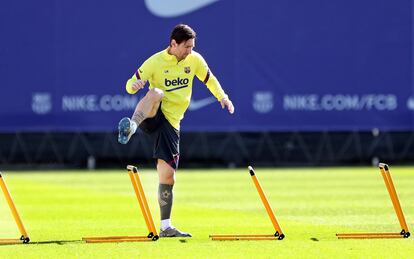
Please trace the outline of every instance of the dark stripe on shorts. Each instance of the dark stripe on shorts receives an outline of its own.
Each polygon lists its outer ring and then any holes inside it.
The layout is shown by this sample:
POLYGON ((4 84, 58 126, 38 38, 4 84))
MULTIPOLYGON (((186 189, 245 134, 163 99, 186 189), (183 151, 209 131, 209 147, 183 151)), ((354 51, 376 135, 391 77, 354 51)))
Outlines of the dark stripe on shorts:
POLYGON ((178 167, 179 156, 178 154, 173 156, 173 160, 169 161, 168 163, 172 168, 176 170, 178 167))
POLYGON ((169 92, 173 91, 187 87, 188 87, 188 85, 185 85, 175 88, 167 90, 165 91, 169 92))
POLYGON ((210 76, 210 70, 208 70, 206 77, 203 82, 205 85, 208 81, 210 76))

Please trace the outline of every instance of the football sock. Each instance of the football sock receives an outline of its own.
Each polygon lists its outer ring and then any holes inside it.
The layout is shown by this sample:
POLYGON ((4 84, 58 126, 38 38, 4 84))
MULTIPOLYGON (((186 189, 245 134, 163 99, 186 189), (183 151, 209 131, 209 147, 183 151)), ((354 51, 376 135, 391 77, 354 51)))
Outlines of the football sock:
POLYGON ((158 194, 158 198, 160 209, 161 221, 165 220, 170 219, 171 212, 173 200, 173 195, 172 188, 173 190, 173 185, 163 184, 159 184, 158 194))
POLYGON ((164 230, 170 227, 172 227, 171 223, 171 219, 163 219, 165 220, 161 220, 161 230, 164 230))

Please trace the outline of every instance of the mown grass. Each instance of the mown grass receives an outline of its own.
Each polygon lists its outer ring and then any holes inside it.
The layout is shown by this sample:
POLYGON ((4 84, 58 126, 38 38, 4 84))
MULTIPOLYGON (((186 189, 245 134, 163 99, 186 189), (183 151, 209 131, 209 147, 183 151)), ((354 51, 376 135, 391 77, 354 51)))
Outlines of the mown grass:
MULTIPOLYGON (((340 232, 397 232, 400 227, 383 181, 377 168, 353 168, 298 168, 290 169, 260 168, 255 170, 286 237, 283 241, 210 241, 209 234, 273 234, 274 230, 246 169, 198 170, 179 170, 174 191, 173 225, 194 235, 192 239, 162 239, 156 242, 134 243, 84 244, 81 240, 82 236, 121 235, 144 235, 148 232, 127 174, 124 170, 110 171, 60 171, 43 173, 35 172, 2 172, 32 241, 27 245, 0 245, 0 258, 134 258, 138 257, 193 258, 405 258, 414 253, 414 239, 338 240, 334 234, 340 232)), ((392 167, 391 171, 409 227, 414 223, 414 167, 392 167)), ((159 213, 157 199, 157 177, 154 170, 142 170, 141 177, 156 225, 159 226, 159 213)), ((0 196, 0 237, 19 237, 18 232, 4 198, 0 196)))

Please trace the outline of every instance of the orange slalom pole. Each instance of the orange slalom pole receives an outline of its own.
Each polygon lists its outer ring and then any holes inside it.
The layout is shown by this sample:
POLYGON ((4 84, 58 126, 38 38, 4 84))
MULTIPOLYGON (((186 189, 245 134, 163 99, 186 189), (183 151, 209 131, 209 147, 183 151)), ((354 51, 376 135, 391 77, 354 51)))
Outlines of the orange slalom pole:
POLYGON ((374 233, 370 232, 372 233, 346 233, 336 234, 337 238, 340 239, 366 239, 391 238, 404 238, 405 236, 398 232, 382 232, 374 233))
POLYGON ((284 236, 284 235, 280 226, 278 223, 274 214, 264 193, 262 188, 256 176, 253 168, 251 167, 253 166, 249 166, 248 168, 253 181, 261 199, 265 207, 270 219, 271 220, 276 232, 276 235, 279 235, 281 240, 284 236))
POLYGON ((138 242, 153 241, 152 239, 147 237, 148 236, 109 236, 105 237, 84 237, 81 239, 87 243, 108 243, 127 242, 138 242))
POLYGON ((388 173, 386 173, 383 169, 379 169, 381 170, 381 174, 383 178, 392 202, 395 212, 399 221, 400 225, 403 230, 405 230, 402 217, 403 217, 400 212, 398 208, 398 197, 396 197, 396 193, 393 192, 388 173))
POLYGON ((398 238, 404 238, 404 236, 399 233, 395 233, 395 235, 383 235, 379 234, 365 235, 353 235, 341 236, 337 236, 339 240, 340 239, 381 239, 398 238))
POLYGON ((81 239, 86 240, 92 240, 109 239, 113 240, 116 239, 136 239, 143 238, 148 239, 148 237, 146 236, 107 236, 105 237, 84 237, 81 239))
POLYGON ((275 237, 275 235, 271 234, 217 234, 213 235, 209 235, 209 237, 213 238, 220 237, 275 237))
POLYGON ((99 238, 89 239, 85 239, 83 240, 87 243, 110 243, 129 242, 146 242, 153 241, 152 239, 145 237, 139 237, 135 238, 125 238, 109 239, 103 238, 99 239, 99 238))
POLYGON ((392 201, 394 209, 397 215, 400 225, 402 229, 402 233, 404 236, 407 232, 409 236, 409 232, 407 224, 400 204, 399 199, 397 194, 390 174, 388 165, 383 163, 379 164, 380 171, 383 177, 386 186, 392 201))
POLYGON ((19 230, 21 234, 22 235, 20 239, 24 242, 22 243, 28 243, 30 240, 27 233, 22 221, 16 208, 10 194, 4 181, 0 172, 0 185, 12 213, 19 230))
POLYGON ((90 237, 84 237, 81 239, 87 243, 107 243, 130 242, 138 242, 155 241, 159 239, 159 237, 156 231, 153 221, 146 199, 145 195, 139 176, 138 171, 136 167, 131 165, 127 166, 128 173, 135 193, 137 198, 149 232, 148 236, 112 236, 90 237))
POLYGON ((257 237, 249 236, 251 237, 237 236, 230 236, 226 237, 212 237, 212 240, 221 241, 229 241, 246 240, 278 240, 278 237, 274 236, 270 237, 257 237))
POLYGON ((132 170, 134 169, 129 168, 129 166, 127 168, 128 170, 128 174, 130 178, 131 182, 133 186, 134 191, 138 200, 143 216, 145 220, 146 225, 149 232, 149 233, 148 237, 151 238, 154 234, 151 228, 146 210, 136 182, 133 171, 132 170))
POLYGON ((18 244, 22 244, 22 240, 20 239, 0 239, 0 245, 7 245, 18 244))
POLYGON ((140 196, 141 194, 141 199, 143 203, 145 210, 146 211, 150 229, 154 236, 152 237, 156 239, 155 240, 159 237, 157 233, 151 212, 149 208, 145 194, 139 175, 137 167, 133 166, 132 165, 133 174, 140 196))
POLYGON ((378 235, 391 236, 400 235, 401 237, 401 234, 397 232, 377 232, 379 233, 371 232, 363 232, 359 233, 344 233, 336 234, 336 236, 361 236, 378 235))
POLYGON ((387 189, 388 192, 396 214, 401 226, 401 228, 404 228, 401 223, 401 216, 396 206, 396 202, 397 202, 393 192, 392 192, 390 184, 389 179, 386 172, 382 169, 384 168, 380 168, 380 171, 387 189))

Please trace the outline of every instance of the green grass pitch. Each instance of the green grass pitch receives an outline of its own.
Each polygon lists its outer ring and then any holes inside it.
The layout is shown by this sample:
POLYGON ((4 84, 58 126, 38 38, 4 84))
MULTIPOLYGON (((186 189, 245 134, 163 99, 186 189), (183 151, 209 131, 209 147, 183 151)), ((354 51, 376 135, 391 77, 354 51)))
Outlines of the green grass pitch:
MULTIPOLYGON (((195 170, 179 170, 174 190, 173 225, 194 235, 191 239, 161 239, 157 242, 88 244, 79 241, 85 236, 131 235, 144 235, 148 232, 126 170, 91 171, 25 172, 3 171, 3 176, 30 237, 32 243, 25 245, 0 245, 0 258, 242 258, 407 258, 414 254, 414 237, 404 239, 338 240, 334 234, 344 232, 398 232, 400 227, 378 167, 348 167, 344 168, 256 168, 256 174, 286 236, 283 241, 210 241, 209 234, 273 234, 274 230, 251 179, 247 169, 195 170)), ((414 167, 391 166, 390 170, 410 231, 413 232, 414 214, 414 167)), ((157 228, 159 227, 159 212, 157 198, 157 176, 155 170, 141 170, 141 178, 157 228)), ((1 193, 0 202, 0 238, 14 238, 20 236, 5 200, 1 193)))

